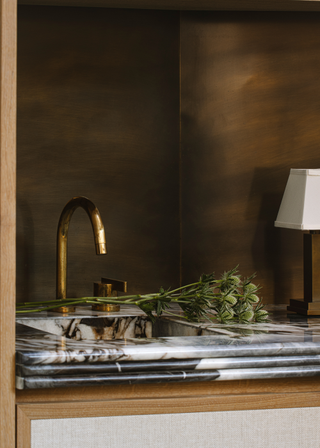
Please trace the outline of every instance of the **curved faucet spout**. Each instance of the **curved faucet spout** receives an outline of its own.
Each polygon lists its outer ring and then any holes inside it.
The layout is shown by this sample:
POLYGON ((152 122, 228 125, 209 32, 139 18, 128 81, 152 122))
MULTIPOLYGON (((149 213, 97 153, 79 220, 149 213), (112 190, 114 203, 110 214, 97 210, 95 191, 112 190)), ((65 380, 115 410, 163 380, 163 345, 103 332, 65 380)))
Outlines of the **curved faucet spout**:
POLYGON ((98 209, 87 197, 74 197, 67 203, 62 212, 59 220, 57 236, 57 257, 56 280, 56 295, 57 299, 66 299, 67 267, 67 249, 68 231, 71 218, 75 210, 79 207, 83 208, 87 213, 91 222, 94 234, 95 244, 97 254, 106 254, 107 252, 105 234, 103 223, 98 209))

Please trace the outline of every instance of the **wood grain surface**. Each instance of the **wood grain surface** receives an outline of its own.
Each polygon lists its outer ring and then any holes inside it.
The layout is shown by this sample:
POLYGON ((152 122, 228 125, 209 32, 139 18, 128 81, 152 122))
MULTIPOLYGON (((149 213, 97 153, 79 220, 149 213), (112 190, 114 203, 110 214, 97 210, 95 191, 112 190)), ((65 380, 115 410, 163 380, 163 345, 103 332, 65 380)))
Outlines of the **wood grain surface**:
MULTIPOLYGON (((19 401, 23 396, 28 400, 24 403, 20 401, 17 405, 18 433, 18 448, 29 448, 31 421, 39 419, 79 418, 94 417, 161 414, 182 413, 231 411, 238 410, 275 409, 310 407, 320 407, 320 388, 319 381, 303 378, 298 378, 291 381, 282 380, 270 380, 260 381, 256 380, 239 382, 205 383, 186 394, 184 384, 171 384, 169 390, 162 389, 157 392, 158 385, 139 387, 140 391, 134 391, 135 387, 131 386, 125 389, 121 386, 112 388, 100 388, 100 395, 97 387, 84 401, 84 394, 76 388, 72 398, 69 389, 62 400, 62 395, 55 400, 45 401, 48 396, 47 391, 43 390, 38 395, 39 402, 34 394, 25 394, 21 390, 19 401), (152 396, 151 389, 155 392, 152 396), (133 393, 130 396, 130 388, 133 393)), ((60 391, 55 389, 55 394, 60 391)))
POLYGON ((242 410, 267 409, 311 407, 315 407, 320 405, 320 393, 308 392, 310 393, 272 394, 233 395, 202 397, 187 397, 163 398, 144 400, 134 399, 136 400, 118 400, 75 402, 40 403, 24 404, 18 405, 18 409, 22 410, 32 419, 78 418, 123 415, 138 415, 161 414, 179 413, 202 412, 210 412, 242 410))
POLYGON ((17 433, 16 440, 16 448, 31 448, 31 419, 27 409, 27 412, 19 406, 17 406, 16 418, 17 430, 16 435, 17 433))
POLYGON ((140 399, 173 398, 209 396, 240 395, 271 394, 271 395, 299 393, 301 394, 316 393, 320 393, 320 382, 318 378, 306 377, 304 378, 290 378, 259 380, 218 381, 195 383, 172 383, 111 386, 66 388, 30 390, 16 391, 16 400, 17 404, 34 403, 64 402, 83 401, 112 400, 120 400, 127 399, 131 400, 140 399))
POLYGON ((16 23, 17 17, 16 2, 8 0, 1 0, 0 5, 0 448, 13 448, 15 444, 15 361, 15 236, 15 222, 16 218, 15 207, 16 177, 16 23))

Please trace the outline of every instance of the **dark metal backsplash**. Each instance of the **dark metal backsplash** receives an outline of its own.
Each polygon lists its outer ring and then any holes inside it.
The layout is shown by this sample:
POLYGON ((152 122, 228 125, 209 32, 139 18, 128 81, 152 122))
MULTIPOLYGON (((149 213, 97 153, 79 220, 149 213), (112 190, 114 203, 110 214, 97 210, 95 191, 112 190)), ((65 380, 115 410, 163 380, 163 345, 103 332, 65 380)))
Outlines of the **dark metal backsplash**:
POLYGON ((218 274, 239 264, 240 270, 245 276, 257 271, 265 302, 283 303, 289 299, 302 297, 302 233, 273 227, 290 168, 320 168, 320 96, 319 79, 320 17, 314 13, 188 12, 175 12, 46 7, 19 7, 18 96, 18 188, 17 283, 18 300, 43 299, 55 297, 55 251, 57 222, 62 208, 73 195, 88 196, 100 210, 106 231, 108 255, 100 257, 95 256, 92 231, 87 217, 83 211, 76 212, 70 227, 68 296, 91 294, 93 282, 104 276, 128 280, 128 292, 146 292, 162 286, 173 286, 194 280, 203 272, 214 271, 218 274), (181 148, 179 144, 179 88, 181 88, 181 148), (179 60, 181 67, 181 83, 179 87, 179 60))
POLYGON ((303 298, 302 263, 302 232, 273 228, 290 168, 320 168, 320 64, 318 54, 320 46, 320 16, 312 13, 242 13, 212 12, 192 13, 184 12, 181 23, 181 42, 182 78, 181 82, 182 116, 182 279, 194 278, 203 271, 214 271, 220 273, 239 264, 240 271, 247 275, 257 271, 257 282, 263 286, 261 294, 266 302, 285 303, 290 298, 303 298))

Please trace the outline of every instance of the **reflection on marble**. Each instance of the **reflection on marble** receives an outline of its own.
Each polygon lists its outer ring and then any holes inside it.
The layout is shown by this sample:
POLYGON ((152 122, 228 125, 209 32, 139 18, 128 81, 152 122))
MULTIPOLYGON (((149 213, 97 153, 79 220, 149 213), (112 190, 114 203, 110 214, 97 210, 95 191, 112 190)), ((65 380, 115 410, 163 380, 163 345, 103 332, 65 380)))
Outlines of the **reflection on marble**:
POLYGON ((288 367, 268 368, 235 369, 231 369, 221 370, 219 372, 220 375, 218 379, 221 381, 232 380, 257 379, 285 378, 294 377, 320 376, 320 365, 311 366, 292 366, 288 367))
POLYGON ((198 372, 190 371, 166 371, 162 372, 136 373, 127 374, 109 375, 62 376, 54 377, 45 376, 41 377, 25 377, 27 378, 16 377, 16 389, 34 389, 43 388, 66 387, 105 385, 136 384, 147 383, 178 382, 187 382, 208 381, 216 379, 219 375, 217 371, 204 371, 198 372))
POLYGON ((87 373, 107 373, 116 373, 169 370, 171 371, 178 370, 205 370, 228 369, 239 369, 254 368, 277 367, 320 365, 320 355, 308 356, 301 356, 281 356, 259 357, 216 358, 193 359, 177 360, 169 360, 130 362, 98 363, 61 364, 39 365, 16 365, 16 375, 21 376, 64 375, 77 375, 87 373))
POLYGON ((215 370, 193 371, 172 371, 152 372, 142 373, 144 372, 112 375, 105 375, 101 374, 97 375, 75 375, 63 376, 65 375, 52 376, 16 377, 16 389, 33 389, 63 387, 91 386, 98 385, 111 385, 132 384, 174 382, 219 381, 253 379, 263 379, 293 377, 320 376, 320 366, 301 366, 299 367, 286 367, 264 368, 215 370))
MULTIPOLYGON (((63 314, 51 311, 44 311, 32 313, 21 313, 17 314, 16 322, 24 324, 29 320, 68 320, 80 317, 81 318, 90 318, 113 317, 120 318, 118 317, 137 316, 145 316, 144 312, 136 306, 130 305, 121 305, 120 311, 114 312, 96 311, 92 310, 91 306, 77 306, 75 312, 71 312, 67 314, 63 314)), ((179 309, 175 307, 175 309, 179 309)))
MULTIPOLYGON (((54 364, 46 365, 42 364, 36 365, 16 365, 16 375, 21 376, 56 375, 76 375, 84 373, 120 373, 146 371, 177 370, 196 370, 202 360, 198 359, 192 360, 165 360, 153 361, 125 362, 97 363, 91 364, 87 363, 71 364, 54 364)), ((209 365, 206 369, 210 369, 209 365)))
MULTIPOLYGON (((139 337, 152 337, 199 336, 207 335, 228 337, 230 340, 246 338, 250 343, 273 342, 283 342, 285 338, 292 343, 294 336, 297 340, 320 341, 320 319, 303 317, 293 314, 289 316, 283 307, 273 307, 273 312, 271 311, 270 322, 245 324, 235 323, 226 325, 215 322, 189 322, 184 319, 173 317, 166 312, 153 326, 151 335, 151 324, 143 311, 134 306, 122 306, 120 311, 110 313, 93 311, 88 307, 77 307, 77 312, 65 316, 58 313, 44 312, 18 315, 17 322, 31 327, 40 329, 53 334, 77 340, 116 339, 139 337)), ((177 307, 173 307, 169 310, 175 314, 181 313, 177 307)))
POLYGON ((311 336, 319 336, 318 340, 320 341, 320 325, 306 325, 305 319, 296 319, 291 321, 286 318, 281 318, 281 314, 278 313, 277 320, 261 323, 251 323, 247 324, 241 323, 222 324, 215 322, 201 322, 197 323, 184 321, 178 318, 168 317, 165 316, 157 320, 153 330, 154 337, 171 336, 197 336, 202 335, 225 336, 231 339, 242 339, 246 338, 252 342, 282 341, 286 338, 291 338, 296 337, 300 340, 312 340, 311 336))
MULTIPOLYGON (((16 340, 16 363, 29 365, 34 364, 46 364, 87 362, 91 363, 117 361, 141 361, 165 359, 179 359, 235 357, 294 355, 320 355, 320 342, 307 342, 293 336, 294 342, 277 342, 280 338, 274 338, 269 342, 252 343, 250 338, 232 339, 225 336, 176 337, 141 339, 130 339, 110 341, 99 340, 95 341, 75 341, 52 335, 45 334, 41 339, 38 335, 18 336, 16 340)), ((287 340, 291 338, 283 338, 287 340)))

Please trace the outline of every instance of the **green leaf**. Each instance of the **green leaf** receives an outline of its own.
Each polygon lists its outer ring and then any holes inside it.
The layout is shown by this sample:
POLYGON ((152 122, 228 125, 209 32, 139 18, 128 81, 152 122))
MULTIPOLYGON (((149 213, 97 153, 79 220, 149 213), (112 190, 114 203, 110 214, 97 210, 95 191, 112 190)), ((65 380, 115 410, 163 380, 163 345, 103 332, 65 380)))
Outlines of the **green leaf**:
POLYGON ((162 304, 160 300, 158 300, 157 305, 157 316, 160 316, 162 313, 162 304))

